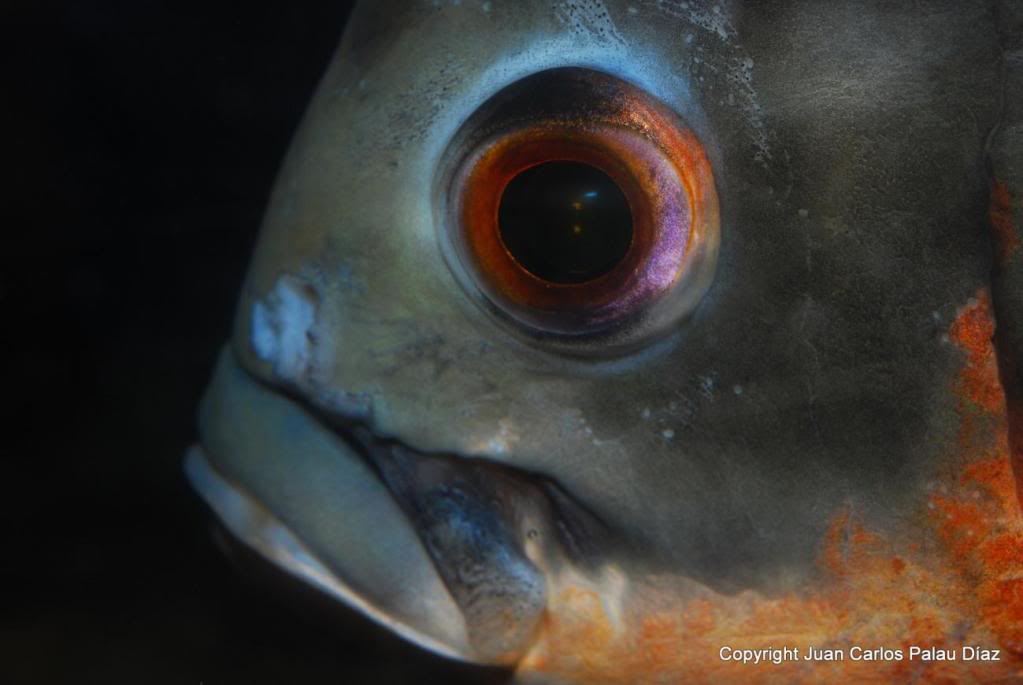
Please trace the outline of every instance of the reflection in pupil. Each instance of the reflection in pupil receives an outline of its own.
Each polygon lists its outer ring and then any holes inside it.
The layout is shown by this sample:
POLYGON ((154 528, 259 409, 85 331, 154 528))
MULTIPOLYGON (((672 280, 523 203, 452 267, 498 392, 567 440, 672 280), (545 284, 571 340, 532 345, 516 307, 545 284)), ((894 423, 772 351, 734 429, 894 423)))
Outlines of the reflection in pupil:
POLYGON ((500 234, 506 248, 522 267, 544 280, 565 284, 586 282, 608 272, 623 259, 631 243, 633 230, 630 208, 622 191, 608 175, 593 166, 573 161, 551 161, 526 169, 510 181, 501 198, 498 218, 500 234))

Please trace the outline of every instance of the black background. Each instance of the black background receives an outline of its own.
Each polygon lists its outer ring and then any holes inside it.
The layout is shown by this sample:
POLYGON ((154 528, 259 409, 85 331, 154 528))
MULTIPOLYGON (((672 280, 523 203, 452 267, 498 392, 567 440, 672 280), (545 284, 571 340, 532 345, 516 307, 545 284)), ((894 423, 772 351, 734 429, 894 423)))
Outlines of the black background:
POLYGON ((7 683, 353 683, 494 682, 504 676, 455 665, 409 647, 346 610, 329 607, 310 591, 301 590, 238 549, 231 564, 214 534, 208 513, 189 491, 181 471, 181 455, 195 436, 195 408, 230 326, 234 302, 278 164, 343 28, 351 2, 209 3, 124 0, 118 2, 4 3, 3 102, 5 220, 0 260, 0 346, 5 401, 2 442, 3 586, 0 615, 0 681, 7 683))

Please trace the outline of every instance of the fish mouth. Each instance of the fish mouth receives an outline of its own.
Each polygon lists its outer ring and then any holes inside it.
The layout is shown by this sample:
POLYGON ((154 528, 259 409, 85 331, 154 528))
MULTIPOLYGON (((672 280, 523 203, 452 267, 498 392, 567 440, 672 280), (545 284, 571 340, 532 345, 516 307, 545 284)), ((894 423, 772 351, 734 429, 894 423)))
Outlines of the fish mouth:
POLYGON ((585 565, 597 557, 593 543, 604 536, 605 527, 552 481, 476 458, 423 453, 397 440, 377 437, 366 422, 323 413, 299 396, 262 382, 241 367, 230 349, 225 348, 199 414, 202 443, 189 449, 184 467, 191 484, 233 535, 276 565, 418 645, 443 656, 484 664, 511 664, 518 660, 535 640, 547 603, 547 578, 565 564, 585 565))

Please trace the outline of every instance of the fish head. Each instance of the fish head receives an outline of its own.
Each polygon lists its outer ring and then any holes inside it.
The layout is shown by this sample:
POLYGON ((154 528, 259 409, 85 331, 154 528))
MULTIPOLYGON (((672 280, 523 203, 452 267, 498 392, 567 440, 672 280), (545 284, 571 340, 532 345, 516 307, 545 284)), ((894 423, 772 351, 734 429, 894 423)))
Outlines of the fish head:
MULTIPOLYGON (((808 3, 656 2, 382 2, 359 4, 285 159, 243 290, 234 331, 202 408, 202 441, 186 462, 192 482, 237 536, 283 567, 422 646, 463 660, 517 665, 524 677, 620 683, 689 673, 697 644, 742 635, 754 641, 771 634, 760 613, 787 606, 804 621, 797 635, 886 634, 836 598, 893 594, 872 563, 899 558, 937 575, 943 537, 927 527, 934 485, 1000 439, 998 378, 987 405, 964 388, 963 373, 990 341, 986 142, 999 116, 999 45, 987 4, 965 2, 945 9, 808 3), (574 228, 608 242, 605 217, 626 209, 620 252, 579 263, 528 237, 557 204, 589 203, 574 228), (827 562, 861 554, 852 531, 867 531, 881 542, 860 568, 835 570, 827 562), (551 174, 524 180, 521 206, 511 207, 514 183, 546 168, 551 174), (961 447, 964 412, 976 414, 970 446, 961 447), (923 536, 940 549, 905 546, 923 536), (602 173, 597 181, 577 176, 581 167, 602 173)), ((952 626, 969 607, 940 614, 952 626)))

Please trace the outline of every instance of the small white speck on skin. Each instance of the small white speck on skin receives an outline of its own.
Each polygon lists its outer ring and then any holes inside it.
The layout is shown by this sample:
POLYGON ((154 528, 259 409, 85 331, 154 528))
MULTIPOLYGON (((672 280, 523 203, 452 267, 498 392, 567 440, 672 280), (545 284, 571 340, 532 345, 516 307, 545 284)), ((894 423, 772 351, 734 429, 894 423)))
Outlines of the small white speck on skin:
POLYGON ((645 420, 649 420, 651 416, 651 412, 649 408, 644 408, 641 413, 641 417, 645 420))
POLYGON ((973 499, 980 499, 981 495, 982 494, 978 491, 973 491, 972 495, 973 499))
POLYGON ((628 14, 633 15, 634 15, 638 14, 638 10, 637 8, 633 6, 629 6, 627 9, 628 14))
POLYGON ((674 436, 674 431, 671 429, 664 429, 661 434, 663 438, 667 440, 671 440, 674 436))
POLYGON ((742 386, 737 384, 733 387, 733 391, 735 395, 742 395, 744 391, 744 390, 742 386))
POLYGON ((800 218, 807 218, 809 213, 807 209, 803 208, 798 209, 798 214, 800 218))
POLYGON ((543 556, 540 530, 530 521, 524 521, 523 524, 528 527, 524 547, 524 551, 527 557, 536 564, 542 563, 543 556))
POLYGON ((517 443, 520 437, 516 425, 508 418, 501 418, 498 423, 498 428, 497 432, 476 442, 473 448, 477 451, 497 455, 508 455, 515 443, 517 443))
POLYGON ((949 334, 942 334, 939 339, 941 343, 945 345, 950 344, 950 339, 948 335, 949 334))
POLYGON ((687 34, 685 40, 686 44, 692 44, 692 43, 694 39, 694 35, 692 34, 687 34))
POLYGON ((927 507, 928 505, 928 509, 933 510, 935 509, 935 504, 932 502, 928 502, 927 507))
POLYGON ((482 11, 485 13, 489 13, 491 10, 491 6, 492 8, 491 2, 487 1, 489 2, 484 2, 482 5, 482 11))
POLYGON ((931 316, 934 321, 940 321, 941 317, 940 313, 937 311, 932 311, 931 316))

